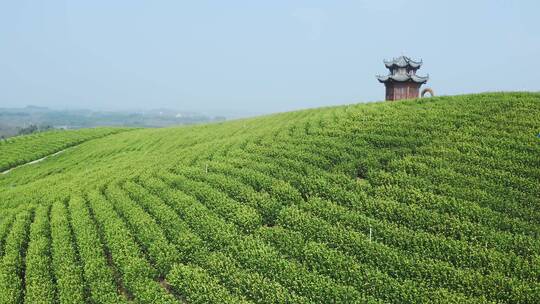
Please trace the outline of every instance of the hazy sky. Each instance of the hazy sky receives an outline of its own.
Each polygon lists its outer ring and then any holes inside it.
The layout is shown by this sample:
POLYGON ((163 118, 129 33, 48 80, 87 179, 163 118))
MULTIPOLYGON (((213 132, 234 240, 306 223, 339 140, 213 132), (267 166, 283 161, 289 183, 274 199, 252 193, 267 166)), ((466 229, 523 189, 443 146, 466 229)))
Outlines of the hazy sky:
POLYGON ((0 0, 0 107, 34 105, 57 107, 111 109, 168 107, 178 109, 215 112, 251 114, 384 99, 384 87, 373 76, 386 72, 381 60, 404 54, 425 61, 419 74, 430 74, 428 85, 438 94, 456 94, 472 92, 510 90, 540 90, 540 1, 383 1, 109 1, 48 1, 0 0))

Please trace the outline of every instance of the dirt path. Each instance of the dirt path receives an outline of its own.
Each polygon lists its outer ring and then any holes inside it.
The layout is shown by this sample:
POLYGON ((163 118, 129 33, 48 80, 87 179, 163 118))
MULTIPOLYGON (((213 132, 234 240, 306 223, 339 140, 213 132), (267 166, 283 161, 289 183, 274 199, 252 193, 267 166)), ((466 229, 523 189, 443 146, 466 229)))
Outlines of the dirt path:
POLYGON ((14 167, 4 171, 0 173, 1 174, 3 175, 8 173, 15 169, 25 166, 30 165, 41 162, 50 157, 52 157, 62 153, 67 150, 67 148, 46 156, 36 160, 31 161, 27 163, 20 165, 14 167))

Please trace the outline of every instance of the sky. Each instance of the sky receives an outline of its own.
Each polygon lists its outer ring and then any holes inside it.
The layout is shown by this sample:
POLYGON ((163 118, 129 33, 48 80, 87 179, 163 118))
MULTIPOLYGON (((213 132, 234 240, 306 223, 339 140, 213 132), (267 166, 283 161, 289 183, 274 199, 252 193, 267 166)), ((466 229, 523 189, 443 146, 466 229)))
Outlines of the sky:
POLYGON ((376 80, 375 75, 388 73, 381 61, 404 55, 423 60, 424 64, 417 74, 431 76, 427 84, 438 96, 489 91, 540 91, 540 0, 511 1, 494 0, 462 1, 338 1, 233 1, 101 1, 54 1, 0 0, 0 107, 46 106, 56 108, 86 108, 100 110, 148 109, 163 108, 231 115, 250 115, 306 108, 382 100, 385 87, 376 80))

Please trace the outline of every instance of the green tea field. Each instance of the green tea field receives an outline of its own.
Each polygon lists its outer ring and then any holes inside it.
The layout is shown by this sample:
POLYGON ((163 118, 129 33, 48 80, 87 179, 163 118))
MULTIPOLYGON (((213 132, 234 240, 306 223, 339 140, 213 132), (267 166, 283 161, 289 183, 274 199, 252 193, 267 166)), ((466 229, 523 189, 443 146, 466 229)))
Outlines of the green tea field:
POLYGON ((0 141, 0 171, 11 170, 0 175, 0 303, 540 303, 540 93, 486 93, 311 109, 203 125, 149 129, 103 128, 47 132, 0 141), (22 165, 49 156, 38 163, 22 165))

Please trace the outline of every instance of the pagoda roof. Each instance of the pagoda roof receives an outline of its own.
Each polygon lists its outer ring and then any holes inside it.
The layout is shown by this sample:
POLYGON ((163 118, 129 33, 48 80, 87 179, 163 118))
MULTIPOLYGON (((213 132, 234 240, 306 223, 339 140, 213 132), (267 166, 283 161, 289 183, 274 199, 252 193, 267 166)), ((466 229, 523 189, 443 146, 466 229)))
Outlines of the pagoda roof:
POLYGON ((395 82, 409 82, 420 83, 422 84, 427 82, 429 78, 429 75, 425 76, 421 76, 405 74, 398 74, 394 75, 376 76, 379 82, 383 83, 388 82, 394 81, 395 82))
POLYGON ((395 67, 399 67, 403 68, 408 66, 412 68, 417 69, 422 65, 422 61, 416 61, 406 56, 399 56, 401 57, 393 58, 394 59, 388 61, 386 60, 383 61, 386 67, 389 68, 395 67))

